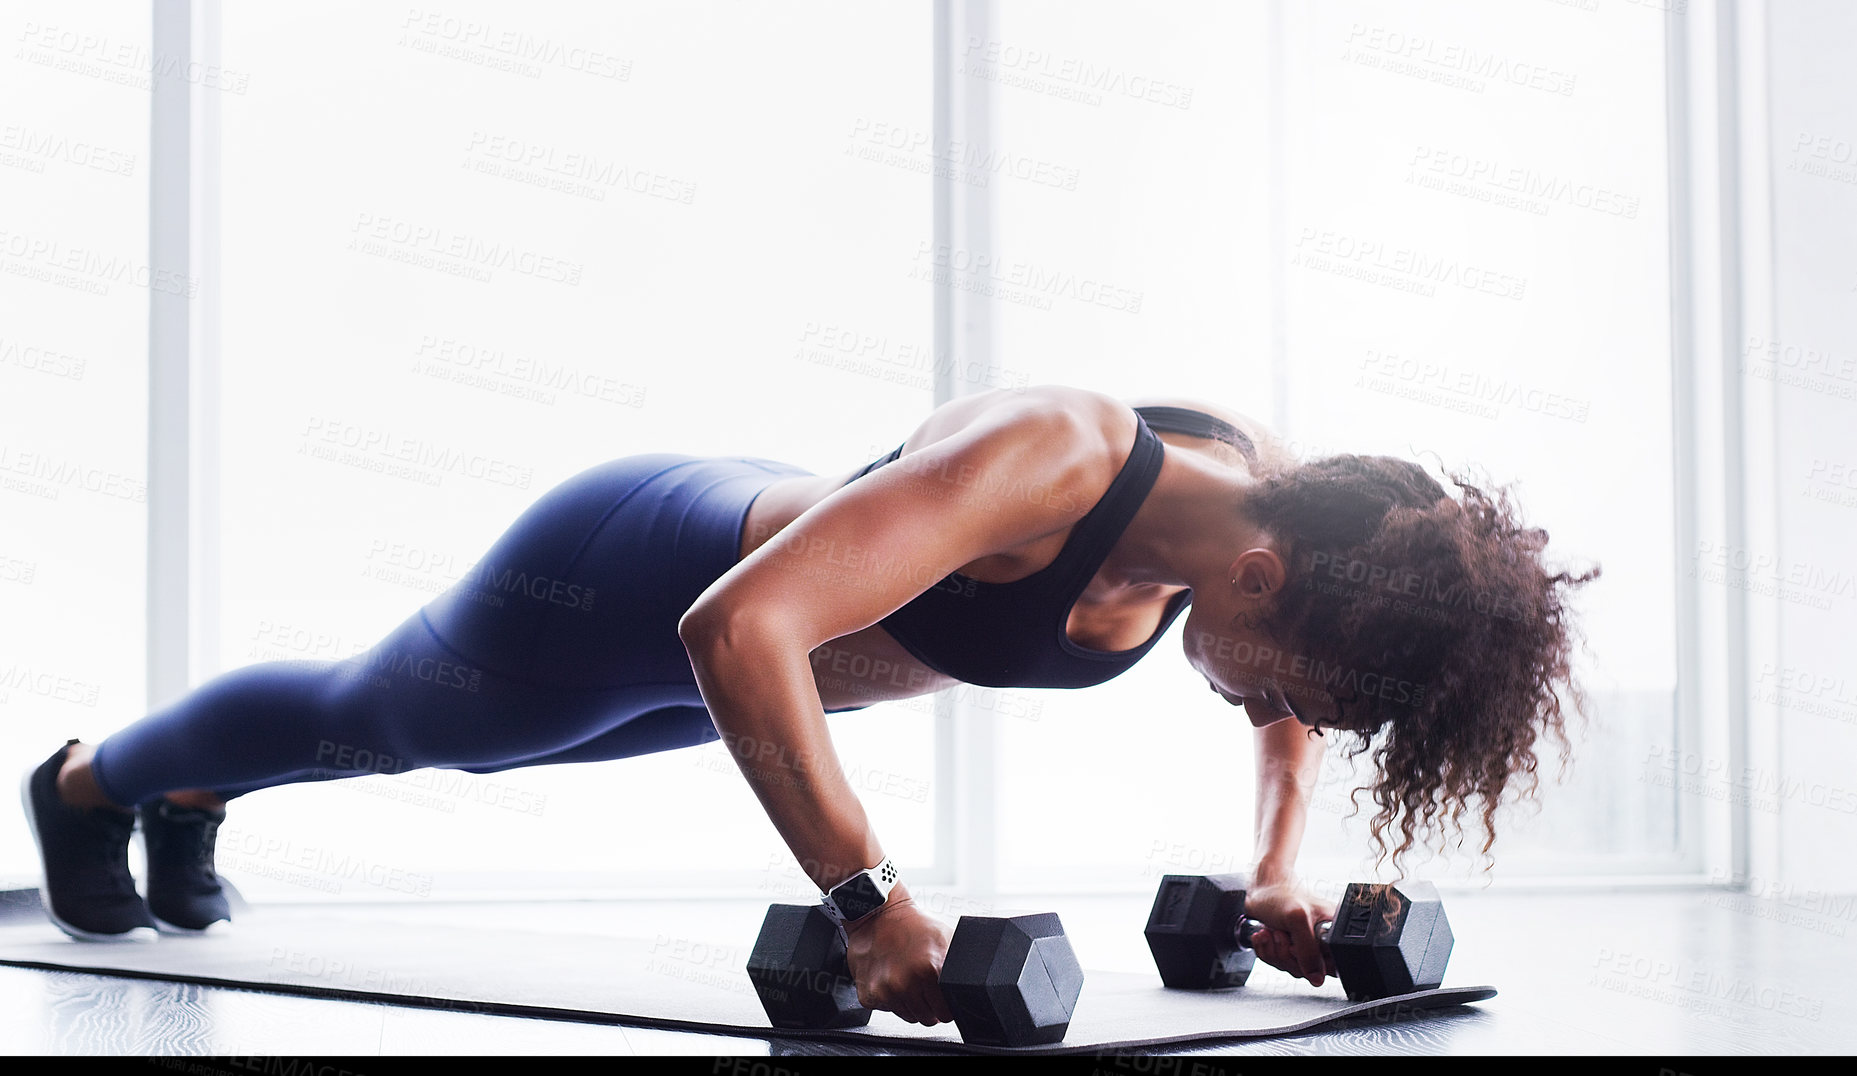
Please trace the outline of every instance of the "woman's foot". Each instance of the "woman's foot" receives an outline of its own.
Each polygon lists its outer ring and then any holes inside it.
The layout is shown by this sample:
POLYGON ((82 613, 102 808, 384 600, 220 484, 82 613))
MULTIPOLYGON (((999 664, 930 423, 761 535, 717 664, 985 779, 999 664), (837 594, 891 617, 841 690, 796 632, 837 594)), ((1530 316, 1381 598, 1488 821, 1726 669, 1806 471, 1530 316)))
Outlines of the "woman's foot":
POLYGON ((230 923, 230 905, 213 867, 217 828, 226 816, 222 807, 211 806, 212 798, 192 797, 193 805, 174 802, 178 796, 159 799, 139 807, 147 864, 147 903, 161 931, 196 935, 219 923, 230 923))
POLYGON ((138 892, 128 868, 127 849, 134 827, 134 813, 103 801, 75 806, 60 794, 72 783, 63 776, 70 752, 80 747, 83 777, 88 780, 88 755, 94 750, 73 739, 40 765, 28 771, 22 783, 22 802, 41 858, 42 894, 48 915, 57 926, 75 939, 90 941, 155 941, 156 923, 138 892))

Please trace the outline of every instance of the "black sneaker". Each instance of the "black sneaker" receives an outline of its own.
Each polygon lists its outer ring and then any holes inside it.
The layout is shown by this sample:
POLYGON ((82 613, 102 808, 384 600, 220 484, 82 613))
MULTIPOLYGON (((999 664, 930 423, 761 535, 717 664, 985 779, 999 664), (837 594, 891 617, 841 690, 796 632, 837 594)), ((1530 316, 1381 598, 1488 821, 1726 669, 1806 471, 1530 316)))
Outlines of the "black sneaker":
POLYGON ((230 903, 213 868, 217 829, 226 817, 225 811, 182 806, 163 799, 139 807, 147 862, 147 904, 162 932, 199 934, 218 923, 230 923, 230 903))
POLYGON ((22 783, 22 799, 43 867, 41 893, 49 919, 72 938, 88 941, 154 941, 157 937, 156 925, 136 888, 128 867, 127 849, 134 827, 134 814, 109 808, 75 808, 63 803, 57 792, 56 779, 73 739, 40 766, 28 771, 22 783))

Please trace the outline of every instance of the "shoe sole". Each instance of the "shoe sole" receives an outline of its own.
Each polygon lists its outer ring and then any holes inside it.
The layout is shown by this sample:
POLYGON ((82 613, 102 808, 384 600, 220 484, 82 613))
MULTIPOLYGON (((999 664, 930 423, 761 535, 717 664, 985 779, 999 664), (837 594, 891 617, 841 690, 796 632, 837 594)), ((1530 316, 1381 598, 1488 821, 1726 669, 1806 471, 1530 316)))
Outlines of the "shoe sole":
POLYGON ((158 916, 154 916, 157 931, 164 935, 185 937, 217 936, 231 931, 231 923, 227 920, 217 920, 203 928, 191 928, 172 923, 158 916))
POLYGON ((135 927, 126 932, 114 934, 99 933, 83 930, 63 920, 53 910, 50 898, 45 854, 39 839, 37 817, 34 809, 31 782, 40 765, 29 767, 21 783, 21 798, 39 860, 41 904, 48 918, 62 931, 74 939, 89 942, 116 943, 147 943, 157 941, 159 937, 158 929, 147 927, 135 927))

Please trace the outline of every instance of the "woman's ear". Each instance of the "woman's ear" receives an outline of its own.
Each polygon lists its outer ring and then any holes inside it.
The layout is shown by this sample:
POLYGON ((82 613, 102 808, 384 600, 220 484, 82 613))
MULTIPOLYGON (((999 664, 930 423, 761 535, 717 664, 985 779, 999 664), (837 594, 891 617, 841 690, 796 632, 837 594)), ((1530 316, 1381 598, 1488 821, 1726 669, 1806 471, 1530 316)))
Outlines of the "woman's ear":
POLYGON ((1287 577, 1287 567, 1276 551, 1265 547, 1255 547, 1240 554, 1233 562, 1230 568, 1231 581, 1240 597, 1253 600, 1268 600, 1281 589, 1287 577))

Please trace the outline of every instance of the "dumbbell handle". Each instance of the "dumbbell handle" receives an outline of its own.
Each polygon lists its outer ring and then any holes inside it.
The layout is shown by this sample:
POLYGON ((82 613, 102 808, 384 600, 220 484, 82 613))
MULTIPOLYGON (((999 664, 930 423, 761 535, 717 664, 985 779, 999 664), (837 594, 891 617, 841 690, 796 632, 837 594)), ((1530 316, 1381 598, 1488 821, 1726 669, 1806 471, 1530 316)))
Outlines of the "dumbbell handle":
MULTIPOLYGON (((1254 919, 1244 918, 1239 921, 1235 934, 1240 946, 1253 949, 1252 938, 1255 931, 1265 928, 1264 924, 1254 919)), ((1325 920, 1318 923, 1316 930, 1318 942, 1326 949, 1333 924, 1333 920, 1325 920)))

